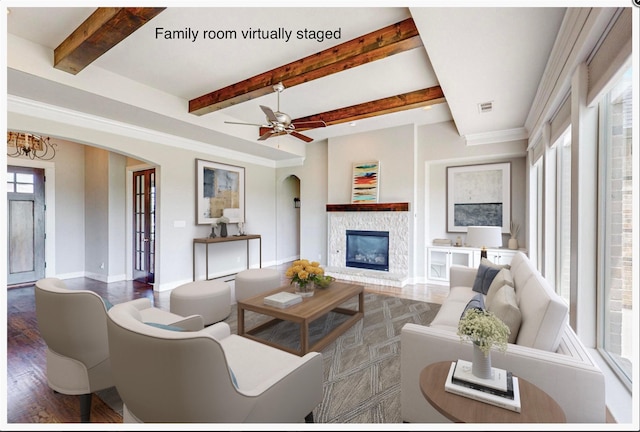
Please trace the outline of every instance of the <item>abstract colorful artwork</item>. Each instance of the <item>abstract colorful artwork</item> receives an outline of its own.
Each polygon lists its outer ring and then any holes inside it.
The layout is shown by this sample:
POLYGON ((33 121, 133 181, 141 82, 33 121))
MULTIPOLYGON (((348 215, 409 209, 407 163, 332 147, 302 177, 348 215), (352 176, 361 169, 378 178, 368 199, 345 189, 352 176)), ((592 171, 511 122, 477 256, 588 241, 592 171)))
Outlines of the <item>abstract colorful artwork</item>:
POLYGON ((352 198, 352 203, 377 203, 379 190, 379 172, 380 166, 379 161, 369 161, 371 162, 357 163, 353 164, 353 175, 352 198))

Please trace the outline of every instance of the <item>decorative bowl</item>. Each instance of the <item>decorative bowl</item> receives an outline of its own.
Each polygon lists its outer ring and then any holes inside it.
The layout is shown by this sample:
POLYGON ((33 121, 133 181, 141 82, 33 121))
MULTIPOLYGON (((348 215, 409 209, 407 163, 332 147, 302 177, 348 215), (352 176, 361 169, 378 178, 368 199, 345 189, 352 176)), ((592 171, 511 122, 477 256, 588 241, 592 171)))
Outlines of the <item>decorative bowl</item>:
POLYGON ((316 287, 321 288, 319 289, 327 288, 335 279, 334 277, 326 275, 316 278, 315 283, 316 287))

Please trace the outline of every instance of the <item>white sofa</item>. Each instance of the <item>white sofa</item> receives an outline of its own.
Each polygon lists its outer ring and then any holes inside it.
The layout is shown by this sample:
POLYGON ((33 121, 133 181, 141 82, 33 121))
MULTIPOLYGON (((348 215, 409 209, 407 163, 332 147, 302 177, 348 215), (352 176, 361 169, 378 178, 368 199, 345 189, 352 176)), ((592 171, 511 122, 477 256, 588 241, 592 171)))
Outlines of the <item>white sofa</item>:
MULTIPOLYGON (((521 322, 515 343, 509 343, 506 353, 492 350, 492 366, 511 371, 514 375, 527 380, 548 393, 563 408, 568 423, 605 423, 606 417, 604 376, 568 323, 568 306, 553 290, 524 254, 519 251, 511 262, 510 273, 515 291, 515 299, 521 315, 521 322)), ((477 293, 472 288, 478 269, 455 265, 450 270, 450 292, 430 326, 409 323, 404 325, 401 331, 401 405, 403 422, 415 423, 450 422, 433 408, 422 394, 419 385, 419 374, 424 367, 435 362, 463 359, 472 361, 472 344, 468 341, 462 341, 456 333, 459 319, 466 305, 477 293)))

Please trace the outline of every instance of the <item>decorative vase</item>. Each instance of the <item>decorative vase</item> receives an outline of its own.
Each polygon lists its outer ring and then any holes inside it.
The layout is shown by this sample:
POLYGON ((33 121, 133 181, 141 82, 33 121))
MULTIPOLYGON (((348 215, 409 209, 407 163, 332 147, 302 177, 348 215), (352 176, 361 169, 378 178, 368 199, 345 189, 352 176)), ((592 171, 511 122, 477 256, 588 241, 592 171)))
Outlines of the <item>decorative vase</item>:
POLYGON ((508 242, 508 248, 514 250, 518 249, 518 242, 517 238, 510 238, 508 242))
POLYGON ((483 379, 492 379, 491 355, 490 350, 486 356, 477 343, 473 343, 473 353, 472 370, 472 374, 477 377, 483 379))
POLYGON ((214 238, 216 237, 215 228, 213 225, 211 228, 211 233, 209 234, 209 238, 214 238))
POLYGON ((303 297, 310 297, 314 295, 315 286, 313 281, 310 281, 305 284, 301 284, 297 282, 294 282, 294 293, 299 294, 303 297))
POLYGON ((220 232, 220 236, 223 237, 227 237, 227 224, 225 223, 221 223, 220 225, 221 227, 220 232))

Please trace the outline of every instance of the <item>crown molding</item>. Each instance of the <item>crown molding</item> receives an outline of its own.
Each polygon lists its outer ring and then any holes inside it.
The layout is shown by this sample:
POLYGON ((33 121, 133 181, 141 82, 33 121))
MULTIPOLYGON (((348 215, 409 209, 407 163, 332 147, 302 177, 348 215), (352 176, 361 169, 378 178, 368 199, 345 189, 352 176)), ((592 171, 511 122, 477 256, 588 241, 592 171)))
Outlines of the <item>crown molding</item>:
POLYGON ((474 134, 468 134, 464 136, 467 146, 479 145, 496 143, 505 142, 528 139, 529 135, 526 128, 514 128, 516 129, 511 129, 474 134))

